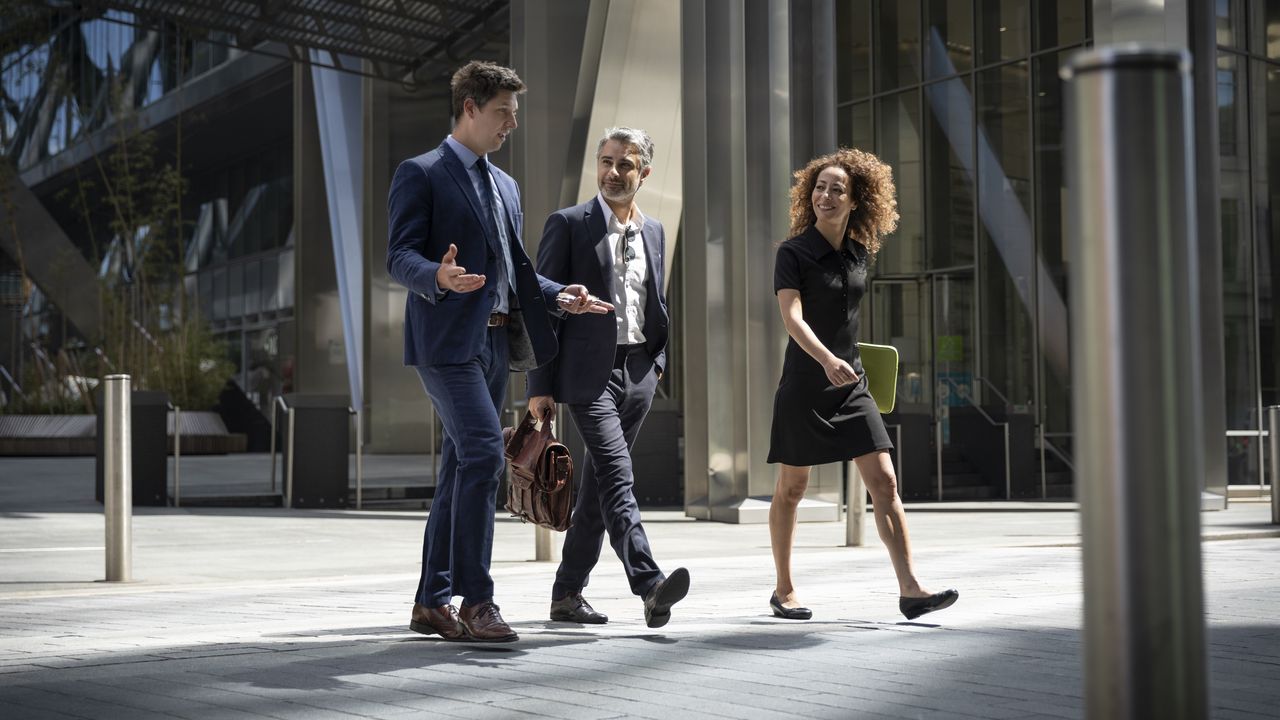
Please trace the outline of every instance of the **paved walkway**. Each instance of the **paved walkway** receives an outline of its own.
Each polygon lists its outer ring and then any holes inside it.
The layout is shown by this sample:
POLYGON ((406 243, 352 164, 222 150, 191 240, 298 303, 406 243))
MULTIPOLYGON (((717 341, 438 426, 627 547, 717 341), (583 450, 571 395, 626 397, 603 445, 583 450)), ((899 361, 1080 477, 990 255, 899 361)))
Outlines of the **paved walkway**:
MULTIPOLYGON (((55 461, 0 459, 0 718, 506 718, 510 717, 601 718, 1082 718, 1080 657, 1081 590, 1077 516, 1069 504, 908 506, 919 572, 934 587, 957 586, 963 594, 954 608, 911 624, 901 620, 887 555, 873 536, 865 547, 844 548, 842 523, 802 524, 795 559, 797 581, 816 618, 803 624, 772 619, 766 606, 773 579, 766 528, 695 522, 675 512, 646 512, 646 526, 663 567, 687 566, 693 587, 667 627, 650 631, 609 547, 586 595, 612 622, 589 628, 545 621, 554 564, 533 562, 533 528, 504 518, 497 523, 493 568, 502 612, 521 634, 521 642, 500 646, 450 644, 406 630, 418 565, 424 512, 139 508, 134 516, 134 584, 103 584, 103 519, 92 497, 92 474, 57 470, 55 461)), ((1230 511, 1203 513, 1205 582, 1214 718, 1280 718, 1280 615, 1269 600, 1280 593, 1280 528, 1269 525, 1268 505, 1236 502, 1230 511)))

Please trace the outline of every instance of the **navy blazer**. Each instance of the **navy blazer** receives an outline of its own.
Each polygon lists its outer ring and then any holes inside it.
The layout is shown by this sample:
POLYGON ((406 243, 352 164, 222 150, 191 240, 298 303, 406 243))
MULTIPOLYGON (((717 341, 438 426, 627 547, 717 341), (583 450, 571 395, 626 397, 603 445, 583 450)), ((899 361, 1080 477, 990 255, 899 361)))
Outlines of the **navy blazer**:
MULTIPOLYGON (((555 359, 528 374, 528 396, 551 395, 560 403, 592 403, 603 393, 613 368, 617 344, 616 315, 611 314, 585 314, 568 316, 558 322, 558 336, 561 350, 555 359)), ((584 284, 591 294, 604 299, 611 299, 614 279, 614 256, 607 238, 606 214, 595 197, 584 203, 552 213, 546 221, 537 256, 538 272, 556 282, 584 284)), ((645 345, 659 372, 665 370, 669 317, 663 292, 665 237, 661 223, 646 216, 642 234, 647 257, 646 298, 644 326, 645 345)))
MULTIPOLYGON (((391 277, 409 290, 404 321, 404 365, 416 366, 464 363, 479 355, 486 340, 488 320, 498 289, 499 238, 495 224, 484 221, 485 212, 465 167, 446 142, 435 150, 402 162, 394 174, 388 197, 389 237, 386 266, 391 277), (483 288, 469 293, 444 292, 439 298, 436 273, 451 242, 458 247, 456 262, 469 272, 487 275, 483 288)), ((510 176, 490 163, 491 174, 506 210, 516 291, 510 328, 511 370, 527 370, 551 360, 558 349, 547 307, 560 311, 554 298, 565 286, 536 275, 520 240, 523 224, 518 186, 510 176)))

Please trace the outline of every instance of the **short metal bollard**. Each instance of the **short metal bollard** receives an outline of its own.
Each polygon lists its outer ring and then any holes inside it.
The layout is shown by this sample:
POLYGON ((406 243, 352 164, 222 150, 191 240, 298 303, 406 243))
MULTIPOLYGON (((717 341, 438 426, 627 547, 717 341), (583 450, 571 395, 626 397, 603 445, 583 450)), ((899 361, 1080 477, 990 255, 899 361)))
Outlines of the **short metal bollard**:
POLYGON ((560 556, 560 534, 548 528, 540 526, 535 526, 535 561, 542 562, 559 562, 560 556))
POLYGON ((106 580, 110 582, 129 582, 131 578, 132 447, 131 377, 127 375, 109 375, 104 378, 104 493, 106 580))
POLYGON ((858 547, 865 545, 866 489, 856 463, 847 461, 846 480, 846 536, 845 547, 858 547))
POLYGON ((1271 512, 1273 524, 1280 524, 1280 406, 1267 406, 1268 423, 1269 479, 1271 494, 1271 512))

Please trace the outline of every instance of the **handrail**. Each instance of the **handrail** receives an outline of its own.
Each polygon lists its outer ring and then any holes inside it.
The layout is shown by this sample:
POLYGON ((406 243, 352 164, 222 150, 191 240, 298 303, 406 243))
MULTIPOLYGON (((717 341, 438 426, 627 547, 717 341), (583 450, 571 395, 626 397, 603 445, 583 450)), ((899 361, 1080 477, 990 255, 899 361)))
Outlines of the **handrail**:
POLYGON ((181 447, 181 408, 171 402, 167 403, 169 410, 173 412, 174 416, 174 507, 180 507, 181 490, 180 479, 181 447))
POLYGON ((348 406, 348 410, 349 414, 355 416, 356 430, 356 475, 357 485, 356 508, 358 510, 362 509, 362 447, 363 443, 362 428, 362 422, 360 413, 352 407, 348 406))
POLYGON ((980 375, 975 377, 975 379, 981 382, 1002 401, 1006 407, 1010 407, 1012 404, 1009 400, 997 387, 994 383, 985 377, 980 375))
POLYGON ((27 400, 25 393, 3 364, 0 364, 0 374, 18 394, 24 401, 27 400))
MULTIPOLYGON (((966 390, 951 378, 946 376, 939 376, 944 381, 951 385, 962 399, 975 409, 994 427, 1002 427, 1004 444, 1004 462, 1006 493, 1006 500, 1011 500, 1010 434, 1008 421, 996 421, 981 407, 972 399, 966 390)), ((941 474, 941 442, 939 437, 938 451, 939 455, 939 500, 941 500, 942 479, 941 474)))
POLYGON ((1046 434, 1042 434, 1042 445, 1062 461, 1074 473, 1075 468, 1073 463, 1066 453, 1053 444, 1046 434))

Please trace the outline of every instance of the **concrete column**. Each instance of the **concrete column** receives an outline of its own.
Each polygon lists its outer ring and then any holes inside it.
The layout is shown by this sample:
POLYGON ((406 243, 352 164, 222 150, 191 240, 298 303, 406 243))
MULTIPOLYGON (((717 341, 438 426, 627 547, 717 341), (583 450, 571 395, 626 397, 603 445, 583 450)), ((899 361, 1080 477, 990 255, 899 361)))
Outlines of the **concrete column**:
MULTIPOLYGON (((681 4, 685 200, 682 251, 685 286, 685 452, 686 508, 692 516, 728 522, 765 522, 777 470, 766 463, 773 405, 786 338, 772 289, 773 260, 777 242, 787 237, 789 192, 792 169, 792 7, 786 0, 752 3, 709 0, 681 4)), ((809 496, 801 506, 801 519, 838 520, 841 474, 836 470, 815 472, 809 496)))

